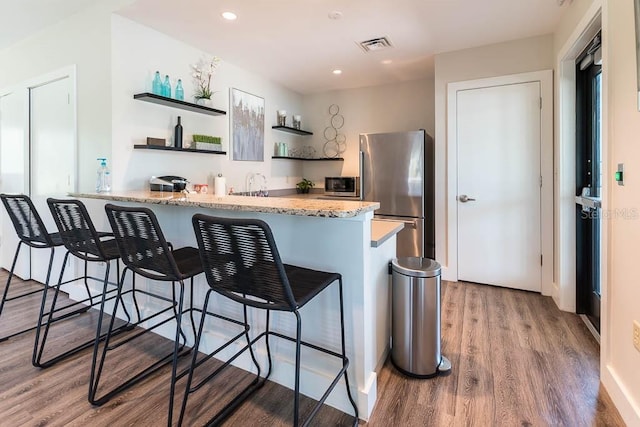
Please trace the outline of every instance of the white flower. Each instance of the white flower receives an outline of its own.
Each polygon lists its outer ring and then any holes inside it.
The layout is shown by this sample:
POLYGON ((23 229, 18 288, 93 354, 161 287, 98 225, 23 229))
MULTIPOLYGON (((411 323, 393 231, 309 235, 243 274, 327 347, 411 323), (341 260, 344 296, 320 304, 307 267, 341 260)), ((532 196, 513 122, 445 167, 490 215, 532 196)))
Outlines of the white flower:
POLYGON ((213 93, 211 90, 211 79, 215 73, 221 61, 220 57, 214 56, 210 58, 202 58, 198 64, 193 64, 191 65, 194 70, 192 75, 196 86, 196 92, 195 96, 198 98, 210 98, 213 93))

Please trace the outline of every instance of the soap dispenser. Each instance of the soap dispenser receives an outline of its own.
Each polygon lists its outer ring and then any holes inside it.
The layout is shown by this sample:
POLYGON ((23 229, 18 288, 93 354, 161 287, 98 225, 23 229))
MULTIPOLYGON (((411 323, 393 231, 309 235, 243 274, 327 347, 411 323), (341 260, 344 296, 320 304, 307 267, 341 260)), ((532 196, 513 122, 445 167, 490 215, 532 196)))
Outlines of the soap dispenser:
POLYGON ((96 193, 107 193, 111 191, 111 178, 110 171, 107 165, 107 158, 98 158, 97 160, 100 162, 97 170, 96 193))

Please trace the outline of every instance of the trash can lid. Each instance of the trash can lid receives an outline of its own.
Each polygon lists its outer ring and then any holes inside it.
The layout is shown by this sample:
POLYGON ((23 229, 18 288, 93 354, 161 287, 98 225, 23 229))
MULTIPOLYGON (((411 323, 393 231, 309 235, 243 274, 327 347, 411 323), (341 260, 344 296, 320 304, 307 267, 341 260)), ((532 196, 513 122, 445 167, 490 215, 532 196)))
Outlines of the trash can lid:
POLYGON ((440 275, 441 267, 439 263, 428 258, 416 257, 400 257, 402 258, 397 258, 392 261, 392 269, 397 272, 406 275, 416 277, 435 277, 440 275))

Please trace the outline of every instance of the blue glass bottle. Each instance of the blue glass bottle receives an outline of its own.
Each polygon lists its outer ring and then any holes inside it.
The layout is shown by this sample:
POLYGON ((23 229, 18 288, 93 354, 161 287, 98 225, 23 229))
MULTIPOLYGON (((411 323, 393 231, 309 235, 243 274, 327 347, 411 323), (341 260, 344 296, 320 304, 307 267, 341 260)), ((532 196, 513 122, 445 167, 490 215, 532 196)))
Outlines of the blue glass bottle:
POLYGON ((178 79, 175 90, 175 99, 183 101, 184 99, 184 92, 181 79, 178 79))
POLYGON ((163 93, 163 86, 159 72, 160 71, 156 71, 155 74, 154 78, 152 82, 152 93, 158 95, 162 95, 163 93))
POLYGON ((163 91, 162 96, 169 98, 171 97, 171 87, 170 80, 168 75, 165 75, 164 83, 163 83, 162 87, 163 91))

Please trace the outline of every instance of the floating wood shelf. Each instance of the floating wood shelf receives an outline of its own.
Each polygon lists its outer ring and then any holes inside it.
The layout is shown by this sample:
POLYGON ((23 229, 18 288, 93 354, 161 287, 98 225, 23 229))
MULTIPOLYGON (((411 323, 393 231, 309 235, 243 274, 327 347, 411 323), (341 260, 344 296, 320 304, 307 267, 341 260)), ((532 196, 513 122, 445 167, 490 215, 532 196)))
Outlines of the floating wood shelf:
POLYGON ((272 156, 272 159, 288 159, 293 160, 314 161, 344 161, 344 158, 339 157, 333 158, 306 158, 298 157, 276 156, 272 156))
POLYGON ((179 148, 171 146, 163 146, 140 144, 134 145, 134 149, 160 150, 163 151, 177 151, 181 152, 202 153, 220 155, 225 155, 228 154, 224 151, 218 151, 206 150, 191 148, 179 148))
POLYGON ((272 129, 281 131, 295 134, 305 136, 309 136, 314 134, 311 132, 287 126, 272 126, 272 129))
POLYGON ((226 115, 225 111, 180 100, 169 98, 151 93, 146 92, 144 93, 134 94, 133 98, 138 100, 185 110, 198 113, 217 116, 218 115, 226 115))

